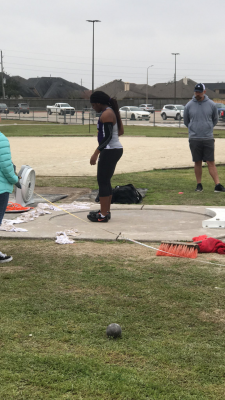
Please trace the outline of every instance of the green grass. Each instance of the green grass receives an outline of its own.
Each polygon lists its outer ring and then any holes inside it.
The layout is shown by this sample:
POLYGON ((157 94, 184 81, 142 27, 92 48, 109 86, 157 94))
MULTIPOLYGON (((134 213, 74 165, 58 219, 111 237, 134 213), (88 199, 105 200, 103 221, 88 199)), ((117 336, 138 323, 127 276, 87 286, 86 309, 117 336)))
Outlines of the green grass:
MULTIPOLYGON (((77 243, 73 245, 59 246, 50 241, 1 240, 1 250, 13 255, 13 262, 0 266, 1 295, 0 302, 1 331, 0 336, 1 355, 0 360, 0 399, 19 400, 77 399, 88 400, 194 400, 223 400, 225 391, 224 340, 224 269, 191 260, 185 260, 155 257, 155 252, 133 244, 117 243, 77 243), (110 322, 117 322, 123 327, 122 339, 109 341, 104 331, 110 322)), ((210 259, 217 256, 202 256, 198 259, 210 259)), ((217 262, 222 262, 218 255, 217 262)))
MULTIPOLYGON (((143 204, 172 205, 192 205, 215 206, 224 206, 225 202, 225 193, 214 193, 214 183, 208 172, 208 168, 203 166, 203 178, 202 180, 204 191, 200 193, 194 191, 196 187, 196 181, 193 168, 184 169, 158 170, 125 174, 115 174, 112 179, 112 187, 119 185, 123 185, 131 183, 137 188, 147 188, 148 190, 146 195, 143 200, 143 204), (179 194, 179 192, 183 192, 183 194, 179 194)), ((74 187, 83 188, 98 189, 97 181, 95 177, 36 177, 36 186, 74 187)), ((225 185, 225 171, 224 166, 218 166, 217 168, 221 183, 225 185)))
POLYGON ((14 119, 10 119, 12 120, 6 119, 2 119, 0 125, 1 128, 1 124, 4 125, 12 125, 12 124, 16 126, 17 125, 31 125, 29 124, 33 125, 38 124, 49 125, 53 124, 52 122, 40 121, 33 121, 32 119, 30 120, 26 120, 20 119, 22 120, 14 119))
MULTIPOLYGON (((66 125, 50 123, 43 123, 43 126, 37 125, 27 121, 27 124, 31 123, 34 126, 22 126, 22 121, 16 125, 0 126, 0 131, 8 137, 13 136, 81 136, 92 136, 97 134, 96 125, 90 125, 90 133, 89 130, 89 125, 66 125)), ((136 136, 159 137, 187 137, 189 131, 185 128, 170 128, 166 127, 140 126, 131 126, 127 125, 129 126, 124 126, 125 135, 130 136, 136 136)), ((221 138, 225 138, 225 130, 215 130, 214 133, 215 137, 221 138)), ((36 123, 41 123, 37 121, 36 123)))
POLYGON ((19 125, 14 125, 4 126, 0 127, 1 132, 7 137, 16 136, 35 136, 39 137, 44 136, 91 136, 96 135, 97 130, 96 129, 96 125, 91 125, 89 133, 89 125, 67 125, 51 124, 35 125, 33 124, 29 126, 25 126, 19 125))

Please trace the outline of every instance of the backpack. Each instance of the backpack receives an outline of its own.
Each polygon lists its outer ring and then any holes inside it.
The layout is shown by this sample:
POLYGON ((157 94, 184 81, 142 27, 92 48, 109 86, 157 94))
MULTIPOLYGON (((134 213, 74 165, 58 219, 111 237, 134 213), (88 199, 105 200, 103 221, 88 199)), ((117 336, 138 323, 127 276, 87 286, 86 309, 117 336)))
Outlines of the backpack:
MULTIPOLYGON (((112 194, 112 199, 111 203, 128 204, 137 204, 141 202, 142 200, 142 196, 131 183, 123 186, 117 186, 113 189, 112 194)), ((99 195, 98 195, 94 201, 99 202, 99 195)))

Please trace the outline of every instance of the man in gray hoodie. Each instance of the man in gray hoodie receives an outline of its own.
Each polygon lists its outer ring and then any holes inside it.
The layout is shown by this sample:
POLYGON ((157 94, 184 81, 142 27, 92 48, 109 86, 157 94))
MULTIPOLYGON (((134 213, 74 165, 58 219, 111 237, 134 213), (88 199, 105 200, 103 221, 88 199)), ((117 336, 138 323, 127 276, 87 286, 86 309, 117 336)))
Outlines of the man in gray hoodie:
POLYGON ((191 101, 188 102, 184 110, 184 124, 188 127, 189 135, 189 144, 195 166, 195 174, 197 182, 197 186, 195 190, 199 192, 203 191, 203 187, 201 182, 202 174, 202 161, 207 163, 209 172, 215 183, 215 192, 225 192, 225 188, 220 184, 217 170, 214 159, 214 142, 213 129, 218 121, 218 112, 214 102, 208 98, 206 94, 205 85, 201 83, 197 83, 194 89, 194 95, 191 101))

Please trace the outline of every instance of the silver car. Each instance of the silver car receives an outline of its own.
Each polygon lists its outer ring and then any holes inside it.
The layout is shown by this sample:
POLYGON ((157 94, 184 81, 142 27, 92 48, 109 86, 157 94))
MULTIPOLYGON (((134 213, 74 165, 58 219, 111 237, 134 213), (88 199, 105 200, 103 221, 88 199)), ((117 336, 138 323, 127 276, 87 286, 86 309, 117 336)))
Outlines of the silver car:
POLYGON ((14 113, 17 114, 17 113, 20 114, 20 113, 27 114, 25 113, 29 114, 29 105, 26 103, 19 103, 15 106, 14 111, 14 113))
POLYGON ((155 109, 153 105, 151 104, 142 104, 138 106, 140 107, 138 108, 140 108, 145 111, 147 111, 153 113, 154 113, 155 109))

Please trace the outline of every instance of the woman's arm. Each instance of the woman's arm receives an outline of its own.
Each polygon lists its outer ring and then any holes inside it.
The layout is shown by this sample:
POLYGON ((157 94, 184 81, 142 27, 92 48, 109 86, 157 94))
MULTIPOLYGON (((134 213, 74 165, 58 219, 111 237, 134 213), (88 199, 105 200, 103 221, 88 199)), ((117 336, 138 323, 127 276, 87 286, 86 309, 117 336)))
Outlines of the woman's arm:
POLYGON ((91 165, 95 165, 97 161, 98 156, 100 153, 100 152, 97 148, 91 157, 90 162, 91 165))
MULTIPOLYGON (((110 109, 107 109, 102 115, 100 119, 102 123, 111 122, 115 125, 117 121, 116 122, 116 117, 114 112, 110 109)), ((124 134, 124 129, 122 121, 121 120, 121 125, 118 131, 118 135, 121 136, 124 134)))
POLYGON ((118 135, 121 136, 124 134, 124 129, 122 121, 121 120, 121 125, 118 131, 118 135))
POLYGON ((112 109, 109 108, 105 110, 102 114, 100 118, 100 120, 102 123, 111 122, 113 123, 113 126, 116 122, 116 118, 115 114, 112 110, 112 109))

